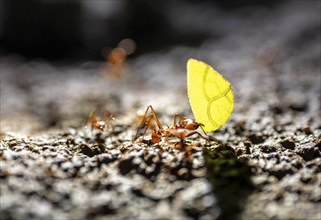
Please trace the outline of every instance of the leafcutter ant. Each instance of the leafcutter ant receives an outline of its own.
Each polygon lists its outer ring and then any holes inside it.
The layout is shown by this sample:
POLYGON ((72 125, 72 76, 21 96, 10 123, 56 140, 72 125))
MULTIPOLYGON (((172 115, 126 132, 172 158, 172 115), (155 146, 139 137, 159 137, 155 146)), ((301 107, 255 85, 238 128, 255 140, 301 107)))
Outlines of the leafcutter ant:
POLYGON ((112 79, 117 80, 122 78, 125 73, 125 69, 124 68, 126 63, 127 57, 135 51, 136 47, 136 46, 135 42, 131 39, 123 39, 118 43, 117 47, 112 49, 110 48, 106 48, 101 52, 104 54, 102 54, 105 58, 107 63, 106 67, 106 76, 110 77, 112 79))
POLYGON ((165 128, 162 126, 152 106, 150 104, 146 110, 144 116, 143 114, 142 120, 139 126, 136 134, 134 140, 136 140, 141 129, 146 126, 143 134, 144 136, 148 128, 152 129, 151 139, 152 143, 158 143, 164 138, 176 137, 180 140, 179 145, 179 149, 184 150, 190 151, 192 147, 186 147, 185 139, 193 135, 197 135, 210 143, 209 139, 205 137, 195 130, 199 128, 200 124, 196 120, 187 118, 180 114, 176 114, 174 117, 173 126, 168 126, 165 128), (148 115, 149 110, 150 114, 148 115), (156 123, 156 127, 155 124, 153 124, 156 123))
POLYGON ((97 117, 96 112, 95 110, 94 110, 90 112, 86 127, 90 124, 91 130, 97 129, 103 132, 106 128, 112 129, 113 131, 113 120, 115 120, 114 116, 113 115, 110 111, 106 110, 105 110, 103 114, 103 118, 97 117))

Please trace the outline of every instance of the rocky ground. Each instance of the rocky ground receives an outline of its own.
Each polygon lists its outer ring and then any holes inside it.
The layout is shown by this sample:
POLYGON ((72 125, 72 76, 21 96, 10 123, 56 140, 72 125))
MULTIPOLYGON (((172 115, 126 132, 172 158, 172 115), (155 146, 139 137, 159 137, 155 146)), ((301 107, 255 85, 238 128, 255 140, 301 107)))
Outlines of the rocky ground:
MULTIPOLYGON (((169 50, 152 53, 130 59, 119 68, 120 78, 111 73, 111 66, 103 62, 51 63, 39 59, 28 61, 16 55, 1 58, 1 98, 0 187, 1 191, 0 206, 1 219, 236 219, 321 219, 321 179, 320 32, 320 13, 317 9, 318 3, 303 4, 299 2, 286 4, 275 9, 246 17, 241 13, 232 15, 222 11, 215 11, 226 22, 214 30, 222 34, 219 40, 208 39, 198 47, 174 47, 169 50), (144 111, 151 103, 164 126, 172 123, 173 117, 177 112, 193 119, 186 92, 186 62, 189 57, 198 58, 212 65, 232 83, 236 103, 234 111, 229 121, 218 131, 208 134, 209 143, 198 137, 189 137, 185 145, 194 147, 190 153, 176 148, 176 138, 153 145, 149 135, 134 140, 140 118, 137 112, 144 111), (113 113, 115 118, 103 132, 86 127, 87 118, 92 109, 96 109, 99 115, 105 108, 113 113)), ((198 18, 211 31, 210 24, 204 21, 214 12, 208 11, 198 18)), ((181 7, 186 12, 192 9, 181 7)))

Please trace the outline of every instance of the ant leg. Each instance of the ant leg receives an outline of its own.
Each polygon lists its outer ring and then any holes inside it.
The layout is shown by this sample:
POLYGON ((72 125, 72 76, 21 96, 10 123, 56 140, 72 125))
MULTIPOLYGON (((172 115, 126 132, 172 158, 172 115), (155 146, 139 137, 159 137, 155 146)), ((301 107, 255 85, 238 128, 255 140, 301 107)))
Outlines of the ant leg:
MULTIPOLYGON (((153 108, 151 105, 149 105, 146 110, 143 117, 142 121, 139 126, 136 134, 134 139, 135 141, 137 137, 139 132, 144 126, 145 125, 149 126, 151 119, 152 118, 154 118, 159 129, 163 130, 163 128, 159 121, 153 108), (147 117, 147 115, 149 108, 151 111, 151 115, 147 117)), ((145 134, 145 133, 147 129, 146 127, 144 134, 145 134)))
POLYGON ((191 136, 195 134, 196 134, 208 142, 210 142, 210 140, 199 133, 200 132, 194 131, 196 132, 192 132, 185 136, 187 137, 191 136))
POLYGON ((186 148, 185 139, 186 138, 180 138, 180 144, 181 150, 185 149, 186 148))
POLYGON ((144 136, 147 130, 147 129, 151 127, 150 125, 151 121, 153 118, 153 117, 151 114, 146 121, 145 125, 146 123, 146 125, 143 135, 144 136))
POLYGON ((183 150, 185 151, 184 155, 185 159, 189 160, 192 152, 193 147, 189 145, 186 145, 185 140, 185 139, 187 136, 184 138, 180 138, 179 147, 179 148, 182 152, 183 150))
POLYGON ((93 128, 92 123, 93 125, 93 120, 97 119, 96 118, 96 115, 95 110, 92 110, 90 113, 86 123, 86 126, 85 127, 89 126, 87 125, 90 124, 91 128, 92 130, 93 128))
POLYGON ((111 130, 112 133, 114 133, 114 125, 113 121, 115 121, 115 118, 113 114, 111 114, 113 113, 107 110, 105 110, 104 113, 104 119, 103 121, 105 122, 106 126, 109 131, 111 130))
POLYGON ((211 136, 210 139, 213 140, 219 144, 224 145, 223 142, 214 137, 211 136))
POLYGON ((96 112, 94 108, 90 113, 88 118, 87 121, 85 128, 88 128, 86 127, 90 126, 91 134, 92 135, 93 135, 94 125, 94 124, 96 121, 96 112))
POLYGON ((95 109, 91 111, 89 115, 89 119, 97 118, 96 117, 96 113, 95 109))
POLYGON ((161 141, 162 137, 162 135, 161 130, 155 131, 157 130, 153 127, 155 126, 151 126, 151 122, 153 118, 153 115, 150 115, 147 120, 145 129, 143 135, 144 136, 148 128, 152 129, 153 130, 151 136, 152 139, 150 140, 154 143, 157 143, 161 141))
POLYGON ((150 109, 153 116, 156 122, 159 129, 162 130, 163 130, 163 128, 160 122, 159 121, 159 120, 152 106, 153 105, 149 105, 146 111, 146 113, 148 109, 150 109))
POLYGON ((184 117, 184 116, 180 114, 176 114, 174 117, 174 121, 173 124, 174 122, 173 126, 176 127, 177 123, 177 119, 178 117, 181 121, 185 119, 187 117, 184 117))
POLYGON ((143 127, 146 123, 146 118, 149 108, 150 107, 148 107, 145 112, 142 120, 137 130, 136 134, 134 138, 135 141, 137 137, 139 132, 143 127))
POLYGON ((185 155, 184 155, 186 160, 190 160, 192 152, 192 148, 194 147, 190 146, 187 146, 185 149, 185 155))

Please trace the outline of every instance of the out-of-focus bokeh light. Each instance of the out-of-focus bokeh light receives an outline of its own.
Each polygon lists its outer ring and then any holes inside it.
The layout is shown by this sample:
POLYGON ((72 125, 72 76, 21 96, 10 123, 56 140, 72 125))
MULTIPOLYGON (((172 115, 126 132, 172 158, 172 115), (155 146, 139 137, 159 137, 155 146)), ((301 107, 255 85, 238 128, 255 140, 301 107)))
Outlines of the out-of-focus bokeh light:
POLYGON ((58 60, 65 59, 92 59, 101 60, 100 53, 102 48, 114 48, 119 41, 119 47, 126 50, 127 56, 136 50, 133 56, 156 50, 163 50, 174 45, 198 45, 208 38, 218 39, 222 33, 215 27, 222 26, 221 10, 233 14, 244 8, 248 8, 244 15, 255 13, 257 7, 264 9, 273 8, 278 2, 259 1, 260 3, 250 0, 245 1, 241 4, 235 1, 218 2, 202 1, 194 2, 189 0, 175 1, 166 1, 162 2, 145 0, 133 1, 129 0, 115 1, 70 1, 36 0, 25 1, 15 0, 0 1, 0 53, 4 55, 16 53, 28 58, 41 58, 58 60))

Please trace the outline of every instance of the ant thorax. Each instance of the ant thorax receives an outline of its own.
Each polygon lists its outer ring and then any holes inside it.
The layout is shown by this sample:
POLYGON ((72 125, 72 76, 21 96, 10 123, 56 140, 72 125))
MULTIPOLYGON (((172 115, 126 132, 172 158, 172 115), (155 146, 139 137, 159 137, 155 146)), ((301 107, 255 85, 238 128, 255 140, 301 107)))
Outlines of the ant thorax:
POLYGON ((173 129, 172 134, 178 138, 185 138, 186 134, 186 130, 182 128, 177 128, 179 129, 173 129))

